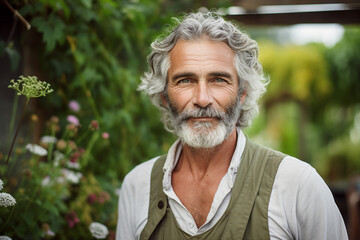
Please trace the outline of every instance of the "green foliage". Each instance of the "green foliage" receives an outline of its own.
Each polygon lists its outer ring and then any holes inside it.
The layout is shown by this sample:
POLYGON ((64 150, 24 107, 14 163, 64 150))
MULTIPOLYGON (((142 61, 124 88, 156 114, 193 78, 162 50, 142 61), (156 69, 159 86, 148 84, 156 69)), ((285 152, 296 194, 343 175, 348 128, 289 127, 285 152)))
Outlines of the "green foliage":
MULTIPOLYGON (((44 76, 56 91, 45 100, 39 99, 38 103, 39 109, 44 111, 41 115, 47 118, 56 114, 59 118, 52 118, 50 126, 43 134, 58 138, 56 143, 41 145, 49 151, 46 157, 22 155, 18 153, 25 150, 23 145, 15 149, 16 153, 9 166, 0 165, 0 175, 12 183, 7 190, 15 196, 18 201, 12 212, 8 209, 0 209, 0 219, 3 228, 0 232, 16 239, 36 239, 47 238, 46 234, 54 232, 56 239, 90 239, 88 227, 91 222, 97 221, 106 225, 113 235, 117 219, 116 211, 118 198, 114 191, 120 187, 121 178, 137 164, 166 151, 173 139, 163 128, 158 111, 152 106, 147 98, 138 93, 136 89, 145 66, 148 47, 168 17, 161 15, 159 2, 147 0, 139 1, 88 0, 76 1, 65 0, 59 1, 42 0, 38 1, 14 1, 13 5, 32 25, 32 34, 24 34, 23 45, 30 44, 31 61, 40 61, 42 70, 39 75, 44 76), (81 104, 81 110, 69 113, 67 106, 73 99, 81 104), (81 155, 78 159, 79 169, 69 169, 68 164, 77 153, 81 155), (80 124, 68 124, 65 119, 68 114, 76 115, 80 124), (78 182, 58 181, 68 175, 73 176, 83 176, 78 182), (91 125, 93 118, 97 120, 99 130, 90 131, 87 126, 91 125), (59 162, 55 161, 58 151, 63 156, 59 162), (34 41, 38 48, 33 46, 34 41)), ((1 43, 0 49, 3 53, 6 46, 1 43)))
POLYGON ((0 207, 0 223, 1 227, 0 232, 14 238, 27 239, 32 235, 32 239, 37 239, 44 237, 44 233, 41 229, 41 223, 48 223, 51 225, 64 224, 64 221, 60 215, 67 209, 61 196, 69 195, 65 184, 52 186, 43 186, 41 182, 49 173, 52 178, 60 177, 61 175, 58 168, 54 168, 49 164, 39 162, 39 157, 33 156, 29 161, 23 162, 21 170, 22 176, 19 184, 17 178, 8 176, 8 174, 4 174, 4 166, 1 168, 3 175, 7 176, 8 184, 7 190, 15 197, 17 203, 14 207, 8 208, 0 207))
POLYGON ((360 41, 360 28, 357 26, 353 26, 351 27, 346 27, 344 34, 343 39, 339 42, 331 49, 326 53, 327 59, 330 65, 329 69, 331 77, 332 83, 336 92, 332 98, 330 102, 334 104, 340 103, 341 105, 348 106, 359 103, 360 101, 360 96, 359 92, 360 88, 360 57, 359 59, 360 53, 359 45, 360 41))
POLYGON ((358 92, 359 84, 360 55, 358 48, 360 42, 359 27, 346 28, 343 39, 332 48, 327 48, 320 44, 310 44, 302 46, 287 45, 283 46, 267 41, 260 41, 260 60, 263 64, 264 70, 271 80, 267 92, 262 100, 262 108, 259 118, 255 120, 254 125, 246 131, 257 141, 294 156, 313 164, 324 178, 329 181, 343 180, 352 175, 360 173, 358 158, 360 146, 359 136, 359 105, 360 101, 358 92))
POLYGON ((36 17, 32 20, 32 24, 43 36, 43 40, 46 45, 46 49, 45 47, 46 52, 50 52, 54 49, 56 44, 63 44, 65 40, 64 29, 65 31, 65 23, 53 13, 50 16, 45 19, 43 17, 39 16, 40 17, 36 17))
POLYGON ((311 163, 312 159, 310 151, 311 145, 305 142, 308 135, 308 116, 312 109, 316 109, 317 113, 321 114, 321 106, 328 98, 332 92, 332 86, 331 81, 328 75, 328 66, 324 55, 319 46, 313 45, 298 46, 294 45, 287 45, 283 46, 267 41, 260 41, 260 54, 259 59, 263 66, 265 74, 271 80, 268 86, 268 90, 262 100, 263 109, 261 111, 265 116, 262 125, 257 127, 264 131, 250 129, 249 133, 256 133, 255 137, 265 144, 293 156, 298 157, 311 163))
POLYGON ((323 149, 316 154, 316 161, 313 163, 319 173, 326 179, 330 181, 339 180, 345 180, 357 175, 360 173, 360 161, 357 159, 360 155, 360 142, 358 141, 356 142, 351 140, 350 137, 341 137, 336 139, 323 149))
POLYGON ((321 52, 314 46, 298 46, 292 45, 284 46, 280 46, 267 42, 263 42, 260 46, 260 61, 263 65, 265 73, 271 76, 272 81, 268 88, 269 94, 266 95, 266 98, 274 98, 285 95, 295 100, 307 103, 312 103, 315 101, 320 101, 331 93, 332 87, 328 74, 326 60, 321 52), (312 96, 316 95, 316 99, 312 96))
POLYGON ((172 137, 164 131, 158 115, 147 99, 140 95, 136 90, 141 74, 145 69, 145 62, 149 44, 159 30, 160 23, 164 22, 167 18, 161 16, 159 3, 155 1, 113 1, 109 0, 97 1, 51 1, 44 0, 25 5, 19 11, 31 20, 32 27, 39 33, 40 38, 44 45, 40 56, 44 71, 58 93, 41 104, 46 108, 52 107, 52 113, 62 110, 72 98, 79 101, 83 109, 80 117, 82 121, 87 121, 94 117, 98 120, 101 128, 110 133, 110 148, 100 150, 94 145, 94 151, 89 156, 87 169, 97 175, 101 175, 105 173, 110 176, 121 178, 135 165, 153 156, 160 154, 164 151, 162 145, 170 141, 172 137), (104 162, 99 166, 98 161, 104 162))
POLYGON ((290 102, 284 101, 276 104, 269 109, 262 109, 260 115, 256 118, 254 122, 249 129, 246 129, 247 134, 257 142, 269 147, 276 149, 285 153, 289 155, 298 157, 301 155, 299 147, 300 135, 301 128, 299 130, 300 120, 300 113, 299 106, 294 102, 290 102))
POLYGON ((45 134, 38 145, 30 144, 18 146, 13 161, 8 165, 4 164, 0 165, 0 177, 6 180, 5 190, 13 195, 18 203, 14 207, 0 207, 0 234, 9 236, 15 239, 41 239, 48 238, 55 234, 56 239, 82 238, 87 239, 91 237, 88 227, 92 222, 100 221, 108 226, 113 233, 116 225, 116 214, 117 198, 115 190, 119 184, 116 178, 109 182, 105 181, 99 182, 92 172, 87 170, 87 164, 95 144, 100 148, 106 148, 109 144, 107 137, 102 134, 101 138, 98 122, 92 121, 86 129, 80 133, 75 115, 69 115, 67 122, 56 117, 52 117, 47 123, 45 134), (30 157, 27 151, 31 152, 30 157))

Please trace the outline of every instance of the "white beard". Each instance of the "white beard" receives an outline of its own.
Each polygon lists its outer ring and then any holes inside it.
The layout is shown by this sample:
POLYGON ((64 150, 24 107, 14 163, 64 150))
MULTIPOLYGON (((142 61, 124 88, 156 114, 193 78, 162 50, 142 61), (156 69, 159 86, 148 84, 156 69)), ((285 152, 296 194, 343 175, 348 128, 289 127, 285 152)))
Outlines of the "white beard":
POLYGON ((211 148, 219 145, 224 142, 233 130, 239 117, 241 109, 239 94, 233 105, 229 106, 225 112, 216 109, 210 106, 203 108, 193 108, 180 113, 175 106, 167 97, 167 101, 170 107, 170 118, 171 124, 174 128, 176 133, 183 143, 195 148, 211 148), (191 123, 188 122, 189 119, 198 117, 211 117, 215 119, 213 121, 194 121, 191 123))
POLYGON ((180 138, 182 142, 194 148, 211 148, 221 144, 225 140, 229 134, 229 130, 222 122, 218 122, 215 127, 212 122, 195 122, 193 127, 186 122, 181 124, 181 125, 177 133, 180 138))

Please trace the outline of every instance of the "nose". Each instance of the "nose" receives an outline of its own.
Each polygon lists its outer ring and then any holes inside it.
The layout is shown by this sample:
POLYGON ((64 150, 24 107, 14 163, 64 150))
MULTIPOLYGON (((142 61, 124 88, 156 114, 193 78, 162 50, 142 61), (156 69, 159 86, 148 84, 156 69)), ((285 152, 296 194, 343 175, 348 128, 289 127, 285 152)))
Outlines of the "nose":
POLYGON ((211 104, 213 100, 212 97, 211 93, 211 89, 207 86, 207 83, 199 81, 194 91, 194 105, 198 106, 199 107, 204 108, 211 104))

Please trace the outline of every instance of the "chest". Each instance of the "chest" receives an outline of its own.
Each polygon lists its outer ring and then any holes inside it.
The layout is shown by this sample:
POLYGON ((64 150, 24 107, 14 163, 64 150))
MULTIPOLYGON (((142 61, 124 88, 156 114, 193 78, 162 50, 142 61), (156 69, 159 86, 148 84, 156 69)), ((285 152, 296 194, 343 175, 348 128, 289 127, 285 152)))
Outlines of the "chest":
POLYGON ((190 177, 182 176, 178 174, 173 174, 172 179, 172 184, 174 191, 182 203, 190 213, 194 219, 198 227, 202 226, 206 222, 207 216, 209 212, 216 192, 222 177, 217 177, 210 179, 204 179, 201 181, 196 181, 190 177))

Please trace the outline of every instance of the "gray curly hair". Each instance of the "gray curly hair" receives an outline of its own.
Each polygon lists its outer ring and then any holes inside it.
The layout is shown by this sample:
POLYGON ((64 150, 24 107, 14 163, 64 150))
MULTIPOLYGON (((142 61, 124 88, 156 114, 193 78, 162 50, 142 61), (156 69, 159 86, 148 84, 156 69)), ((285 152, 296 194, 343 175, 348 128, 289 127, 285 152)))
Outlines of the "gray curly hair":
POLYGON ((257 43, 246 34, 240 31, 232 22, 226 21, 219 15, 213 12, 203 13, 200 12, 187 14, 181 22, 179 19, 174 18, 178 25, 171 29, 169 34, 163 38, 156 39, 151 45, 152 51, 148 57, 149 70, 145 72, 140 84, 138 90, 147 94, 154 105, 162 111, 162 120, 167 130, 174 133, 174 128, 171 124, 170 117, 170 110, 163 106, 161 98, 163 93, 166 97, 167 85, 167 77, 170 66, 170 60, 169 55, 178 40, 194 40, 199 39, 205 35, 209 39, 215 41, 221 41, 227 43, 230 48, 234 51, 235 55, 234 63, 237 73, 239 81, 239 97, 244 91, 246 95, 245 103, 241 104, 241 111, 236 124, 241 128, 249 126, 259 110, 258 104, 258 100, 265 91, 268 80, 264 77, 261 64, 258 61, 258 57, 259 49, 257 43))

